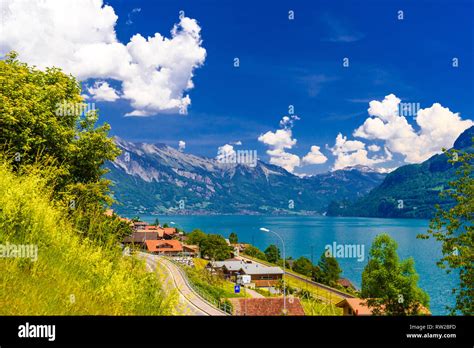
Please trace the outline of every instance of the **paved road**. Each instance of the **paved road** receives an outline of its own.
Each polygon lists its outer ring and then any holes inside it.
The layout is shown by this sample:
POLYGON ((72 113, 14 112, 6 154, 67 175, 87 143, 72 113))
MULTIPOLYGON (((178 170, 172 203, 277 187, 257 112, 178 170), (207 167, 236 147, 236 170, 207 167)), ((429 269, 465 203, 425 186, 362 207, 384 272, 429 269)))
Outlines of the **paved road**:
POLYGON ((139 256, 145 259, 147 266, 150 270, 155 271, 158 263, 167 272, 167 282, 166 287, 176 289, 179 294, 181 307, 179 311, 181 315, 221 316, 226 315, 225 313, 214 307, 203 299, 196 293, 192 289, 187 282, 182 272, 179 267, 163 257, 140 252, 139 256))
MULTIPOLYGON (((340 297, 345 298, 354 298, 354 296, 345 293, 325 285, 307 279, 301 276, 299 276, 295 274, 287 272, 285 272, 285 275, 298 279, 307 283, 318 287, 324 290, 332 293, 340 297)), ((240 256, 240 258, 265 266, 268 266, 264 264, 254 260, 255 259, 250 259, 243 256, 240 256)))

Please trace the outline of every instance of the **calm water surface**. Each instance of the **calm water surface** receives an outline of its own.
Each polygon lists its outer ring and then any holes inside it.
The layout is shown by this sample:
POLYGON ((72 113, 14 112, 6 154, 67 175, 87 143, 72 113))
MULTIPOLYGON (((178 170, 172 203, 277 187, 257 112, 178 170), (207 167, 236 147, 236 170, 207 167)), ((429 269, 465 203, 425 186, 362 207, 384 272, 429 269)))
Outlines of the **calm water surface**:
MULTIPOLYGON (((419 284, 430 296, 431 311, 435 315, 447 314, 446 305, 454 304, 454 296, 450 293, 456 282, 456 276, 447 274, 436 266, 436 262, 441 256, 440 244, 431 238, 427 240, 416 239, 417 234, 426 232, 429 220, 326 217, 320 216, 289 217, 261 216, 248 216, 232 215, 230 216, 158 216, 161 224, 172 221, 179 227, 187 231, 198 228, 207 233, 221 234, 227 238, 231 232, 237 232, 240 242, 252 243, 263 250, 270 244, 276 244, 281 248, 280 242, 275 235, 259 231, 259 227, 266 227, 279 233, 284 239, 286 246, 286 255, 294 258, 305 256, 317 263, 327 244, 357 244, 365 246, 365 259, 360 262, 355 258, 338 258, 339 263, 343 271, 343 276, 349 279, 359 288, 361 284, 361 275, 366 263, 371 244, 375 236, 381 233, 387 233, 398 242, 398 253, 401 258, 413 257, 415 261, 415 268, 420 277, 419 284)), ((154 222, 156 216, 142 216, 143 221, 154 222)))

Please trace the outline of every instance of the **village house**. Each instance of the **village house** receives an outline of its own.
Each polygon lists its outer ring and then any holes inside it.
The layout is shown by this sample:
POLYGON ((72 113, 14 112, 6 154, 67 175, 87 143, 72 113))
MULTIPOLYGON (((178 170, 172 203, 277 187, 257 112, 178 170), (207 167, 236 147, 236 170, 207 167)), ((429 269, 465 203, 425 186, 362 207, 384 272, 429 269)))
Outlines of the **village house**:
MULTIPOLYGON (((373 315, 374 308, 368 305, 366 299, 356 298, 347 298, 336 304, 336 307, 343 308, 343 316, 369 316, 373 315)), ((421 315, 431 315, 431 312, 424 306, 420 305, 420 311, 419 309, 421 315)), ((382 309, 382 316, 383 314, 383 307, 382 309)))
POLYGON ((349 279, 345 278, 341 278, 339 279, 338 279, 337 283, 344 288, 348 290, 356 290, 356 288, 349 279))
MULTIPOLYGON (((279 316, 284 315, 284 299, 280 296, 275 298, 230 298, 229 301, 231 302, 233 309, 233 315, 240 316, 279 316)), ((292 316, 304 316, 305 314, 299 298, 286 298, 286 307, 287 315, 292 316)))
POLYGON ((184 256, 193 257, 200 257, 200 250, 198 245, 192 245, 182 244, 183 248, 183 252, 184 256))
POLYGON ((146 240, 146 247, 149 252, 160 255, 173 256, 177 256, 182 255, 183 251, 183 247, 180 241, 176 240, 146 240))
POLYGON ((246 263, 242 268, 242 273, 251 276, 251 285, 258 287, 275 287, 283 277, 284 272, 281 268, 277 267, 270 267, 264 266, 260 264, 254 263, 246 263))
POLYGON ((144 230, 148 223, 140 221, 134 221, 133 224, 132 228, 134 231, 143 230, 144 230))
POLYGON ((160 228, 163 230, 164 238, 165 239, 171 239, 177 235, 177 229, 173 227, 163 227, 165 228, 160 228))
POLYGON ((275 287, 282 278, 284 273, 282 269, 278 267, 269 267, 261 264, 235 259, 229 259, 231 260, 209 262, 206 268, 212 272, 220 275, 229 280, 235 281, 237 275, 249 275, 251 278, 251 282, 248 287, 275 287))
POLYGON ((144 248, 147 240, 156 240, 160 239, 158 233, 155 231, 147 231, 144 230, 140 231, 136 231, 132 233, 132 235, 125 237, 123 241, 124 244, 133 244, 138 246, 144 248))

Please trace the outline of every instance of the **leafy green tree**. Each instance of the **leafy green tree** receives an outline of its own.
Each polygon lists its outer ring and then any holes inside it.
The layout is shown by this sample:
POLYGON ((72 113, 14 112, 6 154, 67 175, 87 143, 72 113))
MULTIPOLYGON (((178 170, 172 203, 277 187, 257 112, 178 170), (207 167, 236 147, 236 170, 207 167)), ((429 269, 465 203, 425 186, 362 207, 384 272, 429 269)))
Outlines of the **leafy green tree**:
POLYGON ((11 164, 18 170, 39 161, 47 164, 57 175, 51 182, 55 192, 73 210, 90 210, 112 202, 109 193, 109 181, 102 177, 107 171, 103 164, 114 159, 120 152, 108 134, 110 127, 106 122, 97 127, 98 111, 92 108, 88 112, 81 95, 81 87, 74 77, 67 75, 57 68, 47 68, 44 72, 17 60, 17 53, 11 51, 4 60, 0 61, 0 122, 1 126, 0 139, 0 151, 11 155, 11 164))
POLYGON ((229 236, 229 240, 231 244, 237 244, 238 242, 238 237, 236 233, 232 232, 229 236))
POLYGON ((473 165, 474 153, 462 152, 455 150, 447 151, 442 149, 449 158, 449 163, 460 165, 456 173, 458 177, 449 183, 450 188, 440 192, 441 197, 449 197, 455 202, 454 206, 444 209, 437 204, 436 213, 430 224, 428 232, 417 237, 425 239, 431 236, 442 243, 442 249, 443 257, 436 263, 440 268, 445 269, 449 273, 453 270, 458 270, 459 278, 459 287, 452 290, 456 296, 456 305, 450 308, 452 314, 459 312, 468 315, 474 315, 474 252, 474 188, 473 165))
POLYGON ((252 245, 249 245, 245 248, 244 253, 244 254, 262 260, 266 260, 266 255, 261 250, 256 247, 252 245))
POLYGON ((383 313, 387 315, 413 315, 420 312, 420 304, 428 308, 429 297, 417 284, 419 277, 415 270, 413 257, 400 262, 397 252, 397 243, 387 234, 381 234, 376 237, 373 242, 371 247, 369 260, 362 274, 362 282, 361 297, 367 299, 367 305, 374 307, 373 313, 377 315, 383 313))
POLYGON ((321 256, 317 266, 313 268, 313 279, 318 282, 331 286, 335 286, 336 285, 342 271, 336 258, 331 256, 327 256, 325 251, 321 256))
POLYGON ((266 260, 270 262, 275 263, 280 259, 280 251, 278 247, 276 245, 272 244, 266 248, 264 252, 266 256, 266 260))
POLYGON ((220 261, 227 259, 231 257, 231 253, 233 249, 230 247, 222 236, 214 234, 206 235, 206 238, 201 241, 199 245, 201 250, 201 254, 215 260, 220 261))
POLYGON ((196 229, 187 235, 187 241, 189 244, 200 245, 203 240, 206 239, 207 235, 202 231, 198 229, 196 229))
POLYGON ((312 275, 313 269, 313 265, 309 259, 305 257, 302 256, 294 261, 293 264, 293 271, 311 277, 312 275))
POLYGON ((153 224, 155 226, 159 226, 159 219, 157 218, 155 218, 155 220, 153 224))

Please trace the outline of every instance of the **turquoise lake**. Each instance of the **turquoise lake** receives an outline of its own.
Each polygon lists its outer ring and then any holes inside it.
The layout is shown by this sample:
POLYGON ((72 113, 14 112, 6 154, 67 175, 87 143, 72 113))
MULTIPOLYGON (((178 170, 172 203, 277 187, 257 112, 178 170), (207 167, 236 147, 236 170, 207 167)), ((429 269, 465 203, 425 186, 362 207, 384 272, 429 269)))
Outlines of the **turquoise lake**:
MULTIPOLYGON (((311 259, 311 253, 316 264, 326 245, 354 244, 364 247, 365 257, 361 262, 354 258, 337 258, 343 271, 343 276, 349 279, 360 289, 362 272, 366 264, 371 244, 375 236, 382 233, 387 233, 398 242, 398 255, 403 259, 410 257, 414 257, 416 270, 420 277, 419 284, 430 296, 430 309, 434 315, 449 314, 445 306, 454 304, 454 297, 450 290, 457 285, 457 279, 455 274, 448 274, 436 266, 436 262, 441 256, 441 248, 439 243, 431 238, 427 240, 416 239, 417 234, 426 232, 429 220, 398 219, 352 218, 313 216, 300 216, 296 217, 284 216, 253 216, 225 215, 223 216, 157 216, 161 224, 173 221, 179 227, 187 231, 198 228, 207 233, 213 233, 222 235, 227 238, 231 232, 237 232, 240 242, 251 243, 263 250, 270 244, 275 244, 281 248, 281 243, 275 235, 260 231, 259 227, 266 227, 279 233, 285 241, 286 249, 286 255, 294 258, 305 256, 311 259)), ((140 216, 144 221, 151 222, 155 221, 156 216, 140 216)))

